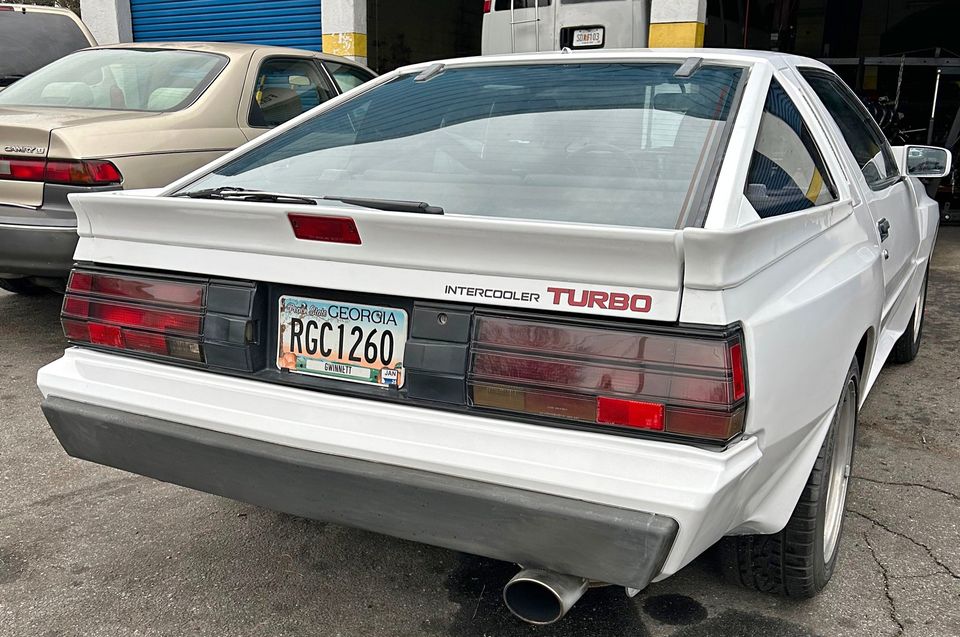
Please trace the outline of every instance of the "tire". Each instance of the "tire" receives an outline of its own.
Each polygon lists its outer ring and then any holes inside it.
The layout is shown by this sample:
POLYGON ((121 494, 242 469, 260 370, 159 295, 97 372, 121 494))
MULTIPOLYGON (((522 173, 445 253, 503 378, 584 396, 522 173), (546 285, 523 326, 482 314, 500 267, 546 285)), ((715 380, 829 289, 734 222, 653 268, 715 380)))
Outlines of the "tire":
POLYGON ((809 598, 818 594, 830 580, 836 566, 857 423, 859 376, 859 365, 855 359, 849 368, 834 418, 800 498, 785 528, 778 533, 770 535, 748 535, 723 538, 719 545, 720 564, 726 579, 745 587, 793 598, 809 598))
POLYGON ((910 362, 914 360, 920 348, 925 306, 929 268, 925 274, 919 295, 907 329, 896 342, 890 356, 890 360, 895 363, 901 364, 910 362))
POLYGON ((0 288, 18 295, 30 296, 41 295, 50 291, 46 288, 39 286, 24 278, 14 279, 6 279, 0 278, 0 288))

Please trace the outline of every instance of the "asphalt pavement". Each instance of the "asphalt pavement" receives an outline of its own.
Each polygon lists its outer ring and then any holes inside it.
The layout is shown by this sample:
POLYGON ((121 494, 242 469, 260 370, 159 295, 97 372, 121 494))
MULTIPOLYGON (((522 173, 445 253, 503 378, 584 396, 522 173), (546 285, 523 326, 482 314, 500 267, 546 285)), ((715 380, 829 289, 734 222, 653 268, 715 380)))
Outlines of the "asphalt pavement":
POLYGON ((931 274, 923 345, 916 362, 886 367, 862 412, 855 465, 838 570, 831 584, 817 599, 798 602, 747 591, 722 582, 710 553, 630 600, 617 588, 592 589, 560 624, 539 629, 522 624, 507 612, 500 599, 501 586, 516 572, 512 565, 281 514, 72 459, 62 451, 40 412, 36 370, 60 355, 64 345, 58 322, 59 297, 19 297, 0 292, 0 635, 13 637, 184 636, 408 636, 509 637, 532 635, 599 637, 765 637, 906 635, 952 637, 960 633, 960 227, 942 228, 931 274))

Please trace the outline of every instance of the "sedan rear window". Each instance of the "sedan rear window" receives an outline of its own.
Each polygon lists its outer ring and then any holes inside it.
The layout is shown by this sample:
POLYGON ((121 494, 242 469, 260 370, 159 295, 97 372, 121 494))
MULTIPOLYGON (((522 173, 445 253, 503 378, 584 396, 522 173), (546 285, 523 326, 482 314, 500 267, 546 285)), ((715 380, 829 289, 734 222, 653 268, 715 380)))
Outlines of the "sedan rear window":
POLYGON ((709 161, 722 139, 743 69, 706 65, 688 77, 675 77, 679 64, 577 63, 451 68, 418 81, 411 73, 368 91, 277 136, 191 185, 188 190, 233 186, 303 195, 424 201, 453 214, 664 228, 681 226, 716 163, 709 161))
POLYGON ((95 49, 75 53, 53 63, 18 82, 0 94, 0 105, 41 106, 159 112, 179 110, 192 103, 210 84, 227 64, 227 57, 214 54, 182 50, 148 49, 95 49))

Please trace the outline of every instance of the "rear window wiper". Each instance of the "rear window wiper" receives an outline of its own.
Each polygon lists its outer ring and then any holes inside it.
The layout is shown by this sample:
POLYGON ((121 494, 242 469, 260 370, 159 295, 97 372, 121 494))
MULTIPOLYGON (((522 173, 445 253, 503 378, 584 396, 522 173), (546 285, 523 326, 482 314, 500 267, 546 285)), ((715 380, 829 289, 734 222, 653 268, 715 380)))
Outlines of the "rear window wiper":
POLYGON ((201 199, 235 200, 274 203, 293 203, 313 205, 317 205, 317 199, 313 197, 282 193, 275 193, 229 186, 211 188, 178 193, 173 196, 201 199))
POLYGON ((380 210, 440 215, 444 214, 443 208, 431 205, 425 202, 357 197, 337 196, 307 197, 307 196, 268 192, 231 186, 223 186, 215 188, 211 188, 178 193, 173 196, 201 199, 212 199, 283 203, 304 203, 315 206, 319 200, 337 201, 351 205, 380 210))
POLYGON ((380 210, 440 215, 444 214, 443 208, 439 206, 434 206, 424 202, 357 197, 337 196, 324 196, 319 199, 326 200, 330 200, 363 207, 380 210))

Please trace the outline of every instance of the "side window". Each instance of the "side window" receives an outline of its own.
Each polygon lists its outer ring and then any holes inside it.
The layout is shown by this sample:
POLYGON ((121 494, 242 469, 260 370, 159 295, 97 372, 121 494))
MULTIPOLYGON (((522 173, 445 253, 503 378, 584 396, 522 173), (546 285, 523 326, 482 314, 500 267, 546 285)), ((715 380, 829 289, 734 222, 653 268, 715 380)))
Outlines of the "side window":
POLYGON ((891 149, 885 137, 867 110, 849 87, 837 77, 829 73, 813 69, 801 69, 800 73, 805 78, 835 121, 858 164, 868 185, 875 190, 883 189, 899 179, 899 171, 891 149))
POLYGON ((829 203, 837 200, 836 190, 824 165, 823 159, 798 110, 780 84, 775 79, 771 84, 765 105, 748 175, 745 194, 761 218, 772 217, 829 203))
POLYGON ((373 73, 356 66, 335 62, 325 61, 324 64, 342 92, 346 92, 376 77, 373 73))
POLYGON ((249 125, 253 127, 273 127, 283 123, 320 104, 335 96, 336 92, 321 74, 317 66, 309 60, 273 58, 264 61, 261 65, 255 83, 255 92, 249 115, 249 125))
MULTIPOLYGON (((513 6, 516 10, 536 7, 536 0, 513 0, 513 6)), ((495 11, 509 11, 511 7, 511 0, 496 0, 495 5, 495 11)), ((539 0, 539 7, 546 7, 551 5, 551 0, 539 0)))

